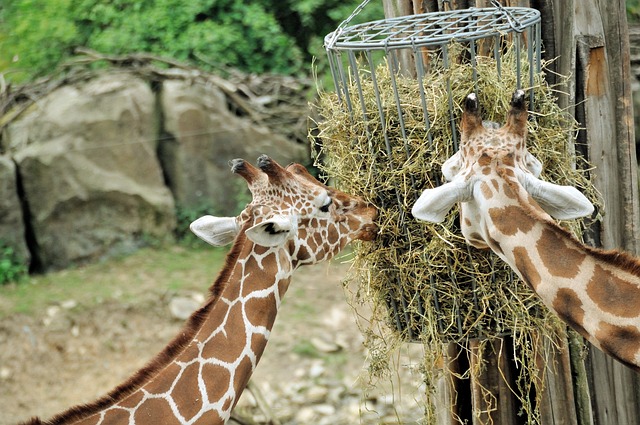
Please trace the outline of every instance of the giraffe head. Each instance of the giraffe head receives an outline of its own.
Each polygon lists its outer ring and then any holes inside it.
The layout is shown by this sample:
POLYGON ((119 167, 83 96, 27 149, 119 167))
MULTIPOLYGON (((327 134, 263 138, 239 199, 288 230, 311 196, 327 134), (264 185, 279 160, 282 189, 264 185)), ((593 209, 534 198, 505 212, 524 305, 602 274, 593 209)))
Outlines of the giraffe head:
POLYGON ((498 202, 502 205, 516 204, 524 198, 534 214, 542 214, 544 218, 571 219, 591 214, 594 208, 587 198, 573 187, 558 185, 538 180, 543 165, 526 149, 527 113, 524 90, 517 90, 513 95, 505 126, 499 127, 482 122, 476 95, 472 93, 465 98, 464 111, 461 123, 461 142, 459 151, 443 164, 442 170, 447 183, 437 188, 425 190, 412 208, 412 214, 418 219, 431 222, 441 222, 455 203, 461 202, 460 219, 462 232, 469 244, 480 248, 486 248, 488 243, 486 231, 480 212, 489 210, 489 203, 498 202))
POLYGON ((193 222, 190 227, 197 236, 212 245, 219 246, 232 242, 240 231, 244 230, 246 237, 259 247, 283 247, 288 251, 295 266, 310 264, 331 258, 352 240, 372 240, 378 231, 373 221, 377 214, 376 208, 360 199, 326 186, 318 181, 300 164, 292 164, 284 168, 264 154, 258 158, 257 168, 241 159, 231 161, 231 169, 247 181, 253 200, 237 217, 222 217, 204 216, 193 222))

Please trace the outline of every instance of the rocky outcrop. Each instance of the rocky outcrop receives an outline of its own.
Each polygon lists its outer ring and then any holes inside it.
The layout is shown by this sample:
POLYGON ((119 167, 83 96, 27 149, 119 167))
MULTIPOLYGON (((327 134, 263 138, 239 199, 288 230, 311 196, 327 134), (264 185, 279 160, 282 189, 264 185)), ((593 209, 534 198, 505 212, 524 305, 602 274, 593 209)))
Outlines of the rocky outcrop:
POLYGON ((22 217, 22 209, 18 193, 18 189, 16 168, 12 160, 6 156, 0 156, 0 244, 6 244, 12 247, 19 257, 28 262, 30 259, 30 253, 27 246, 25 238, 25 229, 22 217))
POLYGON ((34 233, 34 259, 45 268, 62 268, 74 262, 95 259, 115 251, 120 252, 136 246, 148 237, 163 238, 171 234, 175 221, 173 198, 164 183, 161 167, 155 153, 157 141, 157 124, 155 120, 155 98, 148 84, 140 79, 115 75, 106 75, 78 86, 66 86, 46 97, 29 113, 24 115, 8 128, 6 140, 14 151, 14 158, 18 166, 29 211, 28 224, 34 233))
POLYGON ((190 209, 208 207, 217 213, 226 215, 235 214, 243 200, 241 195, 244 185, 237 180, 230 177, 228 163, 230 159, 242 157, 252 159, 266 152, 279 163, 304 162, 308 156, 304 145, 292 143, 284 137, 250 121, 232 114, 227 108, 225 96, 220 89, 210 86, 195 85, 183 80, 166 81, 162 86, 160 100, 164 123, 159 152, 169 185, 179 207, 190 209))
POLYGON ((213 214, 234 215, 246 192, 246 187, 229 173, 228 161, 237 157, 254 158, 265 152, 282 163, 307 161, 308 153, 304 145, 292 142, 245 117, 239 116, 229 109, 229 92, 181 70, 163 73, 162 78, 150 78, 137 72, 120 70, 90 76, 73 84, 63 85, 49 92, 8 122, 0 117, 0 152, 6 155, 0 158, 0 240, 6 240, 27 258, 31 255, 34 268, 41 270, 56 269, 133 249, 149 240, 172 238, 176 224, 176 207, 194 210, 207 206, 213 214), (19 175, 22 204, 18 198, 18 181, 19 175))

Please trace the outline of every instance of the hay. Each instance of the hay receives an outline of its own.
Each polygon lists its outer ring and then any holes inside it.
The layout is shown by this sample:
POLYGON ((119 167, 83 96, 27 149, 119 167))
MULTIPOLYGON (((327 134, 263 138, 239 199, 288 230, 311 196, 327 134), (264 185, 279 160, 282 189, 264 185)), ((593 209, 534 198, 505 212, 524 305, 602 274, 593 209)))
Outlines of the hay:
MULTIPOLYGON (((352 100, 352 112, 347 111, 334 93, 321 93, 318 107, 323 119, 318 125, 320 145, 313 147, 319 152, 317 164, 342 190, 362 197, 379 208, 380 235, 375 242, 357 245, 355 256, 353 303, 372 303, 374 315, 364 332, 371 355, 370 370, 372 376, 382 376, 388 368, 389 359, 384 355, 402 340, 420 341, 425 345, 424 378, 428 393, 435 391, 436 381, 441 374, 442 348, 448 342, 462 343, 472 338, 487 342, 510 333, 518 350, 516 360, 519 370, 517 395, 531 423, 539 423, 538 403, 528 398, 531 387, 540 395, 544 383, 538 369, 542 345, 556 344, 557 334, 563 327, 548 311, 526 285, 518 281, 511 271, 497 256, 467 246, 458 228, 457 211, 450 213, 443 224, 431 224, 417 221, 410 216, 411 207, 423 189, 441 184, 441 164, 455 153, 449 113, 449 97, 446 87, 450 84, 455 113, 455 126, 459 124, 462 101, 472 90, 477 92, 484 120, 504 122, 516 81, 516 55, 511 47, 502 55, 501 77, 492 58, 477 57, 477 91, 472 77, 472 65, 462 59, 445 69, 437 55, 432 54, 430 71, 424 82, 430 125, 428 133, 416 79, 391 74, 385 62, 374 69, 385 122, 381 124, 374 83, 366 67, 357 70, 367 113, 366 119, 359 101, 352 100), (394 93, 394 84, 399 95, 406 134, 402 135, 394 93), (388 143, 383 136, 386 128, 388 143)), ((594 202, 597 198, 584 170, 588 168, 575 155, 570 142, 576 130, 576 122, 557 106, 553 89, 546 84, 543 75, 536 75, 534 87, 534 118, 529 123, 528 149, 545 165, 541 179, 579 188, 594 202)), ((435 423, 434 405, 426 405, 425 423, 435 423)), ((461 45, 450 45, 451 57, 463 57, 461 45)), ((567 225, 576 235, 584 225, 578 220, 567 225)), ((528 63, 521 57, 522 75, 528 75, 528 63)), ((358 93, 357 81, 352 81, 348 92, 358 93)))

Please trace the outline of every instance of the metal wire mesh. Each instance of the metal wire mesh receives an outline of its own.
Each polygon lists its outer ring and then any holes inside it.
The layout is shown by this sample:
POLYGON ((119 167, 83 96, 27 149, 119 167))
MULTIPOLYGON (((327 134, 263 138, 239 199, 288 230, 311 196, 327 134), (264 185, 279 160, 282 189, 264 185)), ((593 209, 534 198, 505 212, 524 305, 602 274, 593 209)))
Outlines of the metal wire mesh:
MULTIPOLYGON (((325 46, 338 99, 351 117, 365 123, 364 129, 368 138, 383 138, 388 157, 400 146, 405 151, 407 161, 412 155, 408 135, 415 130, 405 123, 405 108, 397 87, 397 78, 411 77, 415 79, 424 118, 420 124, 427 137, 426 144, 431 142, 431 128, 434 118, 429 113, 430 100, 424 85, 428 82, 434 56, 438 56, 438 66, 448 68, 453 61, 466 61, 471 65, 474 90, 478 90, 478 72, 476 65, 480 57, 492 60, 499 78, 504 65, 503 60, 508 45, 516 51, 515 65, 517 78, 515 88, 528 87, 532 106, 534 93, 534 77, 541 72, 541 50, 540 15, 537 10, 528 8, 504 7, 498 6, 493 8, 476 8, 398 17, 350 26, 346 25, 353 15, 325 38, 325 46), (378 86, 380 65, 386 68, 393 92, 394 107, 389 107, 378 86), (373 86, 375 101, 372 108, 370 99, 365 99, 364 85, 373 86), (387 131, 390 119, 399 126, 400 137, 387 131), (370 131, 367 123, 378 119, 381 131, 370 131), (463 46, 463 54, 451 52, 452 43, 463 46)), ((425 319, 425 306, 420 302, 421 296, 402 289, 390 289, 384 297, 390 312, 392 324, 410 340, 418 340, 421 328, 420 322, 425 319)), ((455 299, 447 301, 458 317, 448 323, 444 323, 441 315, 437 315, 438 327, 454 340, 479 334, 464 329, 463 320, 455 299)), ((457 113, 451 89, 458 82, 448 80, 445 84, 449 99, 446 117, 451 133, 452 152, 458 149, 457 113)), ((442 294, 438 289, 437 273, 433 273, 425 285, 430 291, 431 308, 440 311, 442 294)), ((474 285, 475 279, 472 273, 458 273, 451 267, 448 279, 455 285, 474 285)), ((493 274, 494 260, 486 258, 481 261, 486 265, 483 274, 493 274)), ((478 270, 478 261, 468 255, 466 270, 478 270)), ((402 194, 397 190, 391 199, 399 205, 403 205, 402 194)), ((383 208, 390 205, 388 196, 377 204, 383 208)), ((421 189, 412 181, 413 193, 417 196, 421 189)), ((402 282, 398 281, 388 287, 400 288, 402 282)), ((408 234, 407 227, 400 223, 403 234, 408 234)), ((402 166, 400 161, 389 166, 394 167, 402 166)), ((432 176, 437 185, 440 176, 432 176)), ((402 221, 412 218, 403 216, 402 221)))

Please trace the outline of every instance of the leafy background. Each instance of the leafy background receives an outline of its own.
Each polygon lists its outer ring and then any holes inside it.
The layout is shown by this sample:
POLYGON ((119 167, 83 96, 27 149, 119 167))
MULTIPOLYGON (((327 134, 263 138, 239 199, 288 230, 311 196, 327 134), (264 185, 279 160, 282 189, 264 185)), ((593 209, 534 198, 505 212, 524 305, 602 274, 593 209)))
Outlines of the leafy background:
MULTIPOLYGON (((294 75, 310 73, 312 57, 324 58, 322 44, 324 36, 336 28, 359 4, 359 0, 133 0, 3 0, 0 4, 0 73, 4 73, 6 79, 19 82, 42 76, 73 55, 74 49, 81 46, 109 54, 123 54, 137 52, 147 52, 187 62, 208 70, 232 67, 248 72, 258 73, 269 72, 294 75)), ((357 17, 360 22, 383 18, 381 1, 372 1, 357 17)))

